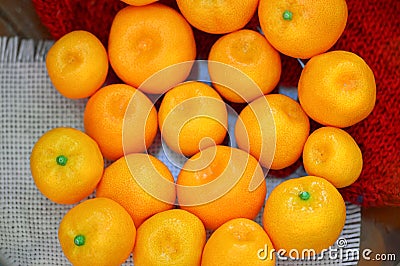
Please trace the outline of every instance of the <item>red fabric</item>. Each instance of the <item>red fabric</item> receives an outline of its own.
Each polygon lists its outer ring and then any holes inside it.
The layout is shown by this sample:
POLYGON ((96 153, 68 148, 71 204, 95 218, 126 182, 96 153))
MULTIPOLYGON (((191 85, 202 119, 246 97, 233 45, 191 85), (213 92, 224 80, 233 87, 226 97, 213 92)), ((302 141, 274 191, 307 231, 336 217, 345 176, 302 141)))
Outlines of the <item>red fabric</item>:
POLYGON ((369 0, 365 1, 348 1, 349 13, 349 22, 343 35, 334 48, 346 50, 356 53, 364 58, 374 73, 377 85, 377 98, 376 105, 371 115, 364 120, 352 127, 348 128, 348 132, 353 136, 363 152, 364 167, 360 177, 356 183, 340 191, 346 199, 367 206, 400 205, 400 26, 400 18, 398 14, 400 7, 400 1, 390 1, 386 0, 380 1, 369 0))
MULTIPOLYGON (((400 206, 400 102, 399 98, 400 78, 400 17, 397 13, 400 9, 400 1, 394 0, 348 0, 349 17, 347 26, 344 33, 333 49, 341 49, 356 53, 365 59, 374 72, 377 85, 377 99, 376 106, 372 114, 365 120, 352 127, 346 129, 355 139, 363 152, 364 168, 358 181, 349 187, 340 190, 345 200, 365 206, 400 206)), ((117 11, 126 5, 118 0, 33 0, 38 15, 55 39, 73 30, 81 29, 91 31, 106 45, 109 31, 113 18, 117 11)), ((283 69, 280 85, 296 86, 301 72, 301 68, 295 59, 282 55, 282 65, 283 69)), ((194 29, 199 59, 206 59, 211 46, 221 36, 208 34, 194 29)), ((257 30, 258 25, 258 19, 256 14, 245 28, 257 30)), ((159 1, 177 9, 176 2, 169 0, 159 1)), ((277 175, 285 175, 290 172, 292 167, 283 171, 271 172, 277 175)))

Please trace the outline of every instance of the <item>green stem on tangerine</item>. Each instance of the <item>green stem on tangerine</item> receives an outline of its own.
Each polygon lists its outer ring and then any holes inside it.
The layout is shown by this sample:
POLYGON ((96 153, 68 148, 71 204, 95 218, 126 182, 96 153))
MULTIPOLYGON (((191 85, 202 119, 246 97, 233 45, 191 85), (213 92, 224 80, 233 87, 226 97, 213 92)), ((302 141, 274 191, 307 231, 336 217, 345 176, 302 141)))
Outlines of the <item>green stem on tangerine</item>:
POLYGON ((56 159, 57 164, 61 166, 65 166, 68 160, 68 158, 67 157, 63 155, 59 155, 56 159))
POLYGON ((74 240, 74 244, 77 246, 81 246, 85 244, 85 237, 82 235, 78 235, 76 236, 75 236, 74 240))
POLYGON ((308 200, 310 197, 310 196, 309 192, 305 191, 301 192, 299 194, 300 199, 304 200, 308 200))
POLYGON ((287 10, 286 9, 283 13, 283 15, 282 15, 284 20, 291 21, 293 17, 293 13, 291 11, 287 10))

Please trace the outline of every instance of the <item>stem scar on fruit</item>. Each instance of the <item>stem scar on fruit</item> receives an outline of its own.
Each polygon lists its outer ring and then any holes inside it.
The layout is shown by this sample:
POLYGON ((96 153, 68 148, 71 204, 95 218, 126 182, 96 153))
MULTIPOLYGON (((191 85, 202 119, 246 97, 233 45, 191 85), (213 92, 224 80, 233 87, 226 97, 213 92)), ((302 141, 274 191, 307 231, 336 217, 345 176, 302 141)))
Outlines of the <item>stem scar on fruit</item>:
POLYGON ((283 19, 287 21, 291 21, 293 17, 293 13, 291 11, 287 10, 285 10, 282 15, 283 19))
POLYGON ((305 191, 303 191, 299 193, 299 195, 300 199, 304 200, 308 200, 310 197, 310 196, 309 192, 305 191))
POLYGON ((76 236, 75 236, 74 240, 74 244, 77 246, 81 246, 85 244, 85 237, 82 235, 78 235, 76 236))
POLYGON ((56 159, 57 164, 61 166, 65 166, 68 160, 68 158, 67 157, 63 155, 59 155, 56 159))

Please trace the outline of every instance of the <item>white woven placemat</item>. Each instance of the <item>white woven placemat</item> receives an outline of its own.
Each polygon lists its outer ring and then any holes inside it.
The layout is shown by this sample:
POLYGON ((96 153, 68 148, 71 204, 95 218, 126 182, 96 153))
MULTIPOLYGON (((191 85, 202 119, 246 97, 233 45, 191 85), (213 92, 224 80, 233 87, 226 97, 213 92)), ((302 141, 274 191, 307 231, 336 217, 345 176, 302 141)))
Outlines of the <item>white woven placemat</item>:
MULTIPOLYGON (((35 187, 29 168, 29 160, 31 149, 39 137, 49 129, 61 126, 72 127, 83 130, 83 113, 86 100, 70 100, 63 97, 53 88, 47 74, 44 60, 45 54, 52 43, 48 41, 35 42, 31 40, 24 40, 2 37, 0 41, 0 69, 1 115, 0 192, 0 265, 70 265, 61 250, 57 236, 58 225, 64 214, 73 206, 55 204, 46 199, 35 187)), ((332 247, 337 250, 331 257, 327 252, 325 257, 316 261, 298 261, 278 259, 277 265, 357 265, 358 260, 356 255, 359 249, 361 220, 360 207, 346 203, 347 209, 347 221, 339 242, 332 247)), ((159 136, 149 151, 158 157, 169 166, 175 177, 180 170, 169 164, 165 157, 159 151, 160 140, 159 136)), ((284 180, 267 177, 267 188, 269 193, 278 184, 284 180)), ((304 171, 300 168, 292 177, 304 175, 304 171)), ((127 260, 126 265, 133 265, 132 256, 127 260)), ((261 224, 260 214, 255 220, 261 224)))

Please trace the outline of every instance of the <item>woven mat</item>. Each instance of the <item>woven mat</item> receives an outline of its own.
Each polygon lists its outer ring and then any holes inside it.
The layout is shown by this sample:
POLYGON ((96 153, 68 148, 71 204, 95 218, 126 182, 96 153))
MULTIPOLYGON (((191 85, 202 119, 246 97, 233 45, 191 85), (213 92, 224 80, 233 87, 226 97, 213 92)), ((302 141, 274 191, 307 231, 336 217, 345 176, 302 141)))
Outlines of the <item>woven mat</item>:
MULTIPOLYGON (((83 130, 83 113, 86 100, 70 100, 63 97, 53 88, 47 74, 44 60, 46 52, 53 43, 48 41, 35 42, 31 40, 24 40, 2 37, 0 41, 0 69, 1 115, 0 192, 0 265, 70 265, 61 250, 57 236, 58 225, 64 214, 73 206, 55 204, 46 199, 35 187, 29 168, 29 159, 31 150, 34 144, 42 134, 52 128, 61 126, 72 127, 83 130)), ((278 259, 277 265, 357 265, 358 257, 351 255, 359 250, 360 240, 361 214, 358 206, 347 203, 347 218, 345 226, 339 241, 332 247, 338 249, 337 259, 333 259, 326 256, 323 260, 313 261, 299 261, 278 259)), ((158 154, 160 143, 159 135, 149 151, 169 166, 174 176, 178 175, 179 169, 171 165, 162 154, 158 154)), ((269 192, 277 185, 286 179, 304 175, 304 170, 300 167, 292 176, 281 179, 267 177, 267 188, 269 192)), ((127 260, 126 265, 133 265, 132 256, 127 260)), ((261 212, 255 220, 261 224, 261 212)))

